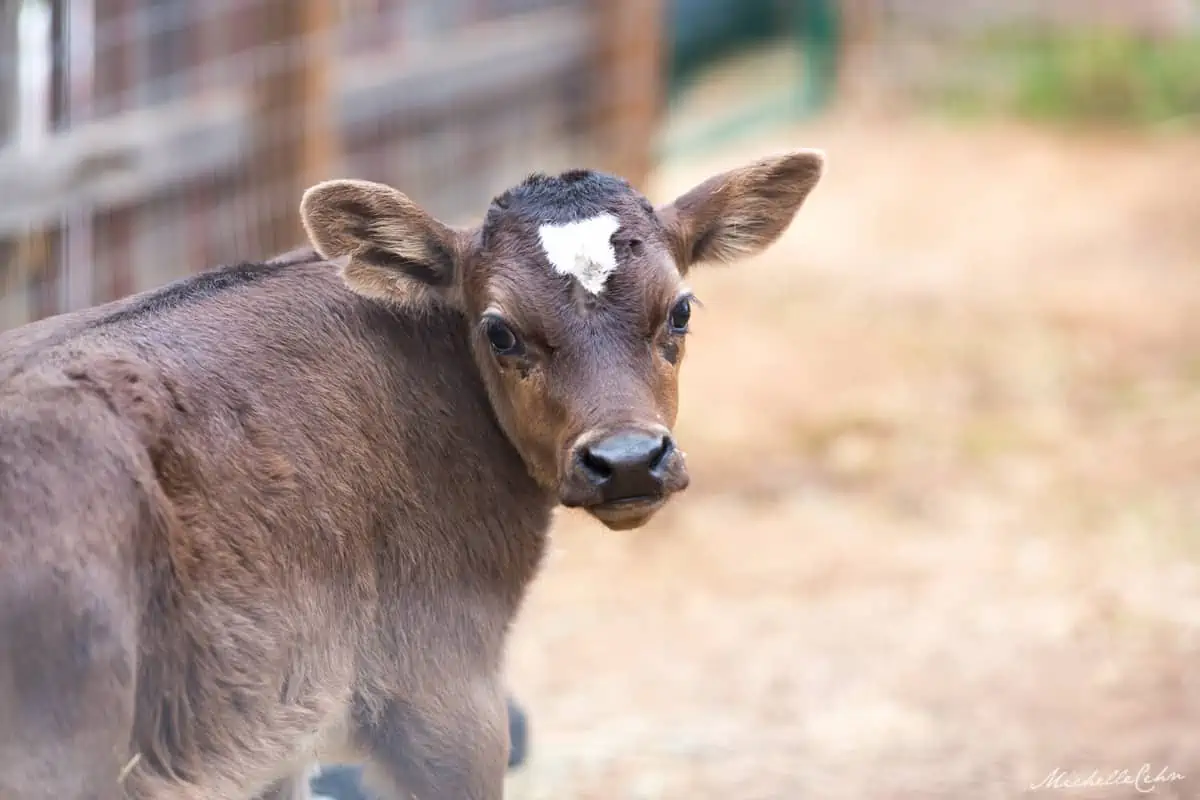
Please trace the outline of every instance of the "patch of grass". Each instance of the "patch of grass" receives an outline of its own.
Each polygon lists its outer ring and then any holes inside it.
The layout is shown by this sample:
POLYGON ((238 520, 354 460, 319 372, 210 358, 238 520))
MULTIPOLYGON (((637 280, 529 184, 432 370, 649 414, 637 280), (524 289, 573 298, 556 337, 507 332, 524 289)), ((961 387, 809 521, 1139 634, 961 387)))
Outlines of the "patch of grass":
POLYGON ((938 106, 960 114, 1007 113, 1043 121, 1078 122, 1135 126, 1172 122, 1200 124, 1200 36, 1171 39, 1153 39, 1112 31, 1037 32, 1006 30, 992 32, 964 46, 946 69, 947 80, 931 93, 938 106))

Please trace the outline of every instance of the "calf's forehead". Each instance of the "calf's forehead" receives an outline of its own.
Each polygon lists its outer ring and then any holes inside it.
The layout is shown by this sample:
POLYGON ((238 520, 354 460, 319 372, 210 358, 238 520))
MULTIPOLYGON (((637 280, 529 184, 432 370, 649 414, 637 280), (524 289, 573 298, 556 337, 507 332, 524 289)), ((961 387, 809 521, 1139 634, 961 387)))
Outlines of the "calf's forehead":
POLYGON ((589 243, 606 242, 619 228, 634 236, 647 236, 659 225, 651 204, 626 182, 611 175, 576 169, 557 176, 535 174, 494 199, 483 224, 482 234, 485 251, 495 245, 499 249, 523 248, 533 251, 553 251, 558 255, 570 242, 589 243))
POLYGON ((614 246, 614 235, 654 243, 662 228, 649 201, 623 180, 601 173, 579 170, 557 176, 535 175, 493 200, 482 229, 483 245, 495 272, 491 277, 517 291, 545 295, 537 286, 552 290, 557 301, 569 295, 587 307, 603 298, 602 306, 640 304, 645 301, 657 303, 659 294, 674 293, 679 276, 667 257, 632 258, 614 246))
POLYGON ((594 216, 579 220, 562 223, 542 223, 537 227, 538 238, 544 257, 556 274, 575 279, 583 290, 594 296, 603 292, 609 278, 618 267, 617 254, 612 242, 612 237, 622 225, 614 213, 604 212, 594 216))
POLYGON ((537 173, 493 199, 487 222, 523 219, 540 223, 561 224, 593 217, 608 212, 626 218, 653 218, 654 211, 649 202, 627 182, 614 176, 589 170, 571 170, 555 176, 537 173))

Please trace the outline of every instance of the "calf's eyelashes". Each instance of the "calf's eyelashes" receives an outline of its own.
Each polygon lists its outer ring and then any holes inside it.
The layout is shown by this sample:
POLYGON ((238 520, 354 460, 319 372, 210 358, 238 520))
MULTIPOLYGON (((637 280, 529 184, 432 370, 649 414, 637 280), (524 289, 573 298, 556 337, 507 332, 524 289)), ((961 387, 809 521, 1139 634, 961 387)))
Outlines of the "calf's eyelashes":
POLYGON ((681 335, 688 333, 691 315, 691 306, 694 299, 690 293, 686 293, 675 301, 668 316, 667 324, 670 332, 674 334, 681 335))
POLYGON ((523 355, 525 351, 524 344, 509 324, 499 314, 489 314, 484 316, 481 323, 484 334, 494 354, 501 357, 511 357, 523 355))

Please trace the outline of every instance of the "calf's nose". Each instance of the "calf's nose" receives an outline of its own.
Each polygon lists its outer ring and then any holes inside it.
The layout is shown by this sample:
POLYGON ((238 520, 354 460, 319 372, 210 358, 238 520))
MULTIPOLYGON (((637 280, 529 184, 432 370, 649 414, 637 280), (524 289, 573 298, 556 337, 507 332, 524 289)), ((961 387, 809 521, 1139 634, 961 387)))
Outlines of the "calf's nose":
POLYGON ((674 445, 670 435, 640 431, 622 431, 580 446, 577 451, 577 464, 585 479, 599 491, 604 502, 660 495, 662 490, 664 464, 674 445))

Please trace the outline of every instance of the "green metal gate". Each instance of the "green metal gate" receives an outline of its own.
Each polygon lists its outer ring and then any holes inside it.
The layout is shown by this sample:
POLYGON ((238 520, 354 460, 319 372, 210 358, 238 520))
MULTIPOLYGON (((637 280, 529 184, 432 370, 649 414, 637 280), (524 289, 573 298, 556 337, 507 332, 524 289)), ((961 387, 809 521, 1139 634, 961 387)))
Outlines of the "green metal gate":
POLYGON ((831 97, 837 70, 841 25, 837 0, 670 0, 668 29, 672 38, 669 78, 670 100, 675 101, 705 69, 724 58, 759 46, 785 44, 791 51, 794 67, 782 85, 764 86, 716 119, 663 141, 664 156, 708 147, 745 133, 809 115, 823 108, 831 97))

